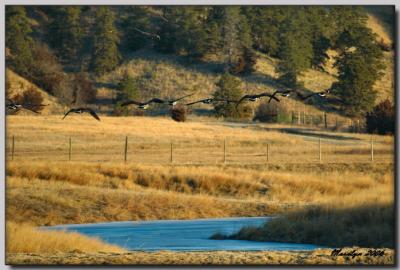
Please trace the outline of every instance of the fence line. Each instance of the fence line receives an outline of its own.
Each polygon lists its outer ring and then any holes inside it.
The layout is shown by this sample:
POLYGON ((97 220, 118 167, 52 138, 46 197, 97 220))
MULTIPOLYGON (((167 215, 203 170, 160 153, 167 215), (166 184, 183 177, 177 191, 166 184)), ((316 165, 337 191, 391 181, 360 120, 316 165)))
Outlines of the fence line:
MULTIPOLYGON (((294 161, 295 163, 336 162, 337 159, 341 162, 380 162, 390 160, 389 162, 393 162, 394 150, 386 146, 384 142, 380 142, 381 147, 376 149, 373 135, 369 141, 363 141, 362 144, 353 146, 352 145, 340 144, 341 149, 324 144, 324 153, 322 147, 323 140, 320 136, 318 139, 318 159, 316 160, 314 147, 308 147, 317 143, 315 142, 308 143, 304 141, 304 145, 291 145, 285 148, 281 146, 277 148, 272 159, 271 150, 271 145, 268 141, 260 143, 266 147, 263 152, 258 141, 234 140, 228 140, 224 137, 222 164, 244 163, 248 164, 269 163, 290 163, 294 161), (229 161, 228 158, 228 146, 229 148, 229 161)), ((170 141, 169 146, 169 163, 190 163, 197 162, 204 163, 208 162, 221 163, 221 154, 214 150, 220 143, 206 140, 198 142, 190 147, 183 145, 179 148, 170 141), (202 157, 197 153, 204 153, 202 157)), ((24 151, 24 141, 18 140, 18 152, 16 145, 16 139, 14 135, 11 138, 11 151, 7 152, 11 154, 11 161, 18 157, 22 157, 28 159, 49 159, 56 155, 65 156, 65 146, 61 147, 57 145, 53 151, 43 146, 43 142, 39 143, 39 149, 33 150, 30 143, 28 149, 24 151)), ((112 159, 115 156, 121 156, 121 151, 114 147, 115 141, 110 145, 104 145, 104 151, 95 151, 86 144, 79 144, 75 138, 74 145, 74 161, 82 160, 87 161, 94 159, 105 161, 112 159)), ((144 142, 139 146, 135 160, 131 159, 129 161, 157 163, 164 163, 168 154, 168 143, 155 144, 150 142, 144 142)), ((123 151, 123 159, 125 163, 128 162, 128 136, 125 136, 123 151)), ((68 161, 72 161, 72 138, 68 137, 68 161)))

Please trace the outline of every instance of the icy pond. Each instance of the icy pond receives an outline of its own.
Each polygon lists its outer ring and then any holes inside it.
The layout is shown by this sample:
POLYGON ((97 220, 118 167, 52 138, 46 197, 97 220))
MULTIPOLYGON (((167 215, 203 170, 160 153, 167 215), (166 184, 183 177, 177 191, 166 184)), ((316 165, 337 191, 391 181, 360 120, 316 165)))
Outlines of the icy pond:
POLYGON ((116 222, 88 224, 58 225, 60 226, 45 227, 46 230, 61 230, 74 231, 92 237, 96 237, 107 243, 118 245, 128 250, 153 251, 161 250, 180 251, 201 251, 232 250, 245 251, 274 250, 312 250, 318 248, 318 246, 306 244, 301 244, 270 242, 261 242, 238 240, 212 240, 208 238, 216 233, 230 234, 239 231, 242 227, 251 226, 260 226, 272 218, 270 217, 241 217, 239 218, 226 218, 183 220, 166 220, 144 221, 116 222))

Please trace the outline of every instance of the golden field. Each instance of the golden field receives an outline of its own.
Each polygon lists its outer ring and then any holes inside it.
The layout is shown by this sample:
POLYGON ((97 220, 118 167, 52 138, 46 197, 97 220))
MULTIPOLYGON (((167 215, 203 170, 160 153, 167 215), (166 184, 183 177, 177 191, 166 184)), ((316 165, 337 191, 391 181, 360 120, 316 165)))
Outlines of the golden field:
MULTIPOLYGON (((370 136, 361 134, 336 133, 319 130, 309 130, 298 128, 302 135, 281 132, 283 128, 297 128, 288 126, 258 124, 254 125, 232 126, 227 123, 205 119, 192 119, 185 123, 177 123, 167 118, 133 117, 103 117, 100 123, 87 116, 71 116, 62 121, 60 116, 7 116, 7 144, 8 156, 6 170, 6 216, 12 227, 7 229, 8 243, 15 243, 15 248, 7 250, 7 262, 12 264, 97 263, 141 263, 146 264, 191 263, 195 264, 262 263, 393 263, 393 250, 387 249, 388 256, 383 258, 363 257, 353 260, 332 258, 321 250, 309 253, 273 252, 219 252, 191 253, 158 252, 153 254, 120 251, 112 252, 106 244, 88 242, 82 237, 82 245, 74 251, 75 244, 65 242, 65 247, 59 247, 59 241, 49 241, 47 246, 40 242, 24 250, 18 241, 33 242, 44 233, 31 226, 135 220, 168 219, 188 219, 213 217, 256 216, 295 214, 307 217, 307 211, 320 207, 336 210, 349 210, 373 204, 392 206, 394 197, 393 182, 393 136, 374 136, 375 162, 371 163, 369 159, 370 136), (307 141, 315 135, 327 138, 323 146, 323 161, 318 163, 318 148, 309 149, 311 145, 318 147, 318 141, 307 141), (193 145, 189 149, 175 150, 173 164, 169 164, 169 144, 171 140, 180 145, 193 145), (223 164, 223 151, 216 153, 214 145, 227 137, 228 155, 227 163, 223 164), (265 156, 250 156, 260 151, 261 147, 266 146, 265 141, 270 145, 270 161, 266 162, 265 156), (125 136, 129 138, 127 163, 122 162, 125 136), (10 159, 10 138, 15 135, 15 160, 10 159), (68 161, 68 137, 73 137, 72 161, 68 161), (208 150, 218 156, 216 161, 204 160, 208 150), (292 156, 293 162, 278 162, 286 156, 292 156), (345 162, 337 152, 339 147, 343 156, 354 162, 345 162), (160 145, 165 145, 166 156, 160 154, 160 145), (18 240, 18 231, 25 232, 23 240, 18 240), (248 155, 245 159, 239 154, 244 148, 248 155), (353 144, 337 145, 338 142, 356 143, 357 149, 353 144), (154 150, 154 155, 139 155, 154 150), (41 253, 44 246, 51 253, 41 253)), ((363 230, 376 229, 372 218, 366 220, 363 230)), ((62 243, 66 236, 64 232, 51 232, 54 239, 59 238, 62 243)), ((385 223, 392 212, 382 211, 385 223)), ((378 213, 373 208, 369 215, 378 213)), ((382 237, 393 237, 388 233, 382 237)))
MULTIPOLYGON (((364 134, 334 133, 308 127, 224 122, 208 118, 194 118, 184 123, 178 123, 166 117, 111 117, 101 116, 101 121, 97 121, 89 116, 71 115, 61 121, 62 115, 50 116, 7 116, 7 157, 11 159, 12 135, 15 139, 15 160, 41 160, 64 161, 69 160, 69 141, 71 137, 71 161, 119 162, 124 161, 125 136, 128 136, 128 162, 160 164, 171 163, 171 142, 173 149, 172 159, 175 164, 215 164, 224 162, 224 139, 226 147, 226 162, 234 164, 274 163, 311 162, 319 162, 319 139, 321 138, 322 162, 370 162, 371 136, 364 134)), ((393 162, 393 136, 373 136, 375 162, 393 162)))

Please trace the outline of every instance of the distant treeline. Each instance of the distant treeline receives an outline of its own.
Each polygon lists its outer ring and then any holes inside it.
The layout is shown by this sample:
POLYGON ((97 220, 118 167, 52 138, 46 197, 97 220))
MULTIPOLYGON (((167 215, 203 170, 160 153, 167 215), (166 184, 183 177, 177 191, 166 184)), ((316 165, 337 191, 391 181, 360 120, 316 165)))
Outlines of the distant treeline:
POLYGON ((388 49, 390 45, 378 42, 374 33, 366 26, 367 14, 363 7, 359 6, 25 6, 6 6, 6 29, 7 65, 20 74, 30 79, 50 93, 68 100, 80 99, 87 102, 93 98, 93 87, 90 81, 90 77, 102 75, 115 69, 129 52, 146 47, 162 53, 183 56, 190 62, 204 61, 205 56, 213 55, 215 60, 222 64, 221 73, 228 72, 236 76, 253 73, 258 51, 267 54, 280 60, 276 70, 279 74, 278 82, 287 87, 299 87, 298 75, 307 69, 312 68, 323 71, 329 56, 327 52, 330 48, 338 53, 334 60, 338 71, 338 82, 332 86, 333 92, 343 100, 343 106, 349 115, 364 114, 372 109, 376 96, 373 86, 374 82, 379 78, 384 67, 382 61, 382 49, 388 49))

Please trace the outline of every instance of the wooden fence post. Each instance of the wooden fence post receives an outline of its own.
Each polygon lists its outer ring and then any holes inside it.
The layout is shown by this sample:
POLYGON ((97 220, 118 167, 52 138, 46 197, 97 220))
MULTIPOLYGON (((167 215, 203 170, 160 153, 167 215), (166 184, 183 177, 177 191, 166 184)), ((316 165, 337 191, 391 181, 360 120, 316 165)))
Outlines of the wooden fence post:
POLYGON ((14 160, 15 144, 15 137, 13 134, 12 139, 12 153, 11 160, 14 160))
POLYGON ((324 119, 325 129, 329 128, 328 127, 327 120, 327 115, 325 111, 324 113, 324 119))
POLYGON ((69 161, 71 161, 72 147, 72 141, 70 137, 69 139, 69 161))
POLYGON ((127 156, 128 144, 128 136, 126 136, 125 140, 124 155, 124 161, 126 164, 127 160, 127 156))
POLYGON ((321 146, 321 138, 319 138, 319 162, 322 162, 322 152, 321 149, 322 151, 321 146))
POLYGON ((223 161, 225 165, 226 163, 226 138, 224 138, 224 156, 223 161))
POLYGON ((170 147, 170 163, 173 163, 173 144, 171 140, 170 147))
POLYGON ((269 143, 267 143, 266 154, 267 163, 269 163, 269 143))
POLYGON ((374 162, 374 151, 373 140, 373 136, 371 136, 371 162, 374 162))

